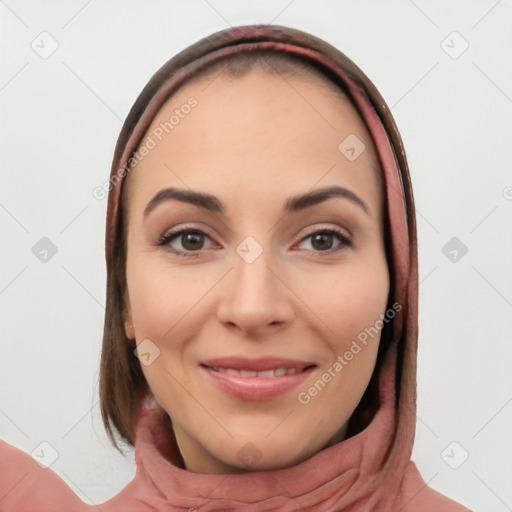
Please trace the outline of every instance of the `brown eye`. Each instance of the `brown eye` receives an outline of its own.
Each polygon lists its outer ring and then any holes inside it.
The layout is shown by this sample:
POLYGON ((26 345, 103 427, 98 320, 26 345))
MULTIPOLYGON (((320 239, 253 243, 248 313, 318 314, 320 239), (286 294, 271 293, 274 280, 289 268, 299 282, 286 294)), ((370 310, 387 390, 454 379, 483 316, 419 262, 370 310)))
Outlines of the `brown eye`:
POLYGON ((194 250, 201 249, 204 242, 204 237, 202 233, 198 232, 189 232, 181 235, 182 245, 186 250, 194 250))
POLYGON ((310 239, 311 248, 307 248, 314 252, 326 252, 330 253, 338 251, 351 245, 351 240, 342 233, 335 230, 319 230, 302 239, 302 243, 310 239), (338 244, 334 243, 337 238, 338 244))
POLYGON ((333 242, 333 235, 329 233, 319 233, 312 236, 312 245, 315 249, 320 250, 327 250, 332 248, 333 242))
POLYGON ((197 256, 201 250, 205 249, 205 241, 210 239, 210 237, 200 230, 185 228, 177 231, 168 233, 161 238, 157 245, 168 247, 171 252, 177 255, 184 256, 197 256), (177 246, 172 243, 180 242, 177 246))

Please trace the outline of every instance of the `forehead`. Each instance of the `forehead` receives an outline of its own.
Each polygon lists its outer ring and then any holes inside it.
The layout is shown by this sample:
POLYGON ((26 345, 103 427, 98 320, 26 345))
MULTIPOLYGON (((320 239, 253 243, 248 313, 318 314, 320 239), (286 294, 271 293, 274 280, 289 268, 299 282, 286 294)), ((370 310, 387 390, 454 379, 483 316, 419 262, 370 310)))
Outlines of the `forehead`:
POLYGON ((182 86, 160 109, 143 139, 152 138, 155 145, 128 177, 137 184, 132 194, 143 196, 172 183, 197 188, 215 189, 221 196, 223 186, 237 182, 256 192, 268 193, 270 188, 277 190, 293 187, 293 183, 303 182, 299 189, 312 188, 324 175, 329 183, 341 181, 356 188, 365 188, 370 202, 379 201, 381 179, 377 155, 371 135, 356 109, 342 92, 312 76, 301 78, 268 74, 260 70, 252 70, 243 76, 236 78, 215 74, 196 78, 182 86), (364 148, 355 160, 350 160, 344 152, 347 140, 357 145, 356 152, 364 148))

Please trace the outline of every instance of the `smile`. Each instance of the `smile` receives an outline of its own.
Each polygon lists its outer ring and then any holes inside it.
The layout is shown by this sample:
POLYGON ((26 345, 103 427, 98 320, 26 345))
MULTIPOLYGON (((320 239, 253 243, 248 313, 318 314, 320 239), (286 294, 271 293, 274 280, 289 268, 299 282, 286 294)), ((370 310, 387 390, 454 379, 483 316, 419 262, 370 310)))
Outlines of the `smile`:
POLYGON ((274 370, 255 371, 242 369, 243 370, 239 370, 232 368, 225 368, 211 367, 212 370, 223 373, 240 376, 246 378, 260 377, 269 378, 281 377, 287 375, 292 375, 298 372, 297 368, 292 368, 288 369, 284 368, 278 368, 274 370))
POLYGON ((273 399, 292 391, 309 378, 317 367, 316 363, 271 357, 256 359, 249 359, 234 357, 208 360, 199 364, 199 368, 211 384, 228 396, 241 400, 250 401, 263 401, 273 399))

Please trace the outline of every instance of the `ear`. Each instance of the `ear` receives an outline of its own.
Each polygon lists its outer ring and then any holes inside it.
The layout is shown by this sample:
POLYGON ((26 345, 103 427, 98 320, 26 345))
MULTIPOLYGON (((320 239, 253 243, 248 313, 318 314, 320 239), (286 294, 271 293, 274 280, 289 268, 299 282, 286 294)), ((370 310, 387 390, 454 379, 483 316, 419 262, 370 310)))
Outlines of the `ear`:
POLYGON ((127 291, 126 290, 124 297, 123 320, 125 333, 128 339, 132 340, 135 339, 135 335, 134 330, 130 303, 127 291))

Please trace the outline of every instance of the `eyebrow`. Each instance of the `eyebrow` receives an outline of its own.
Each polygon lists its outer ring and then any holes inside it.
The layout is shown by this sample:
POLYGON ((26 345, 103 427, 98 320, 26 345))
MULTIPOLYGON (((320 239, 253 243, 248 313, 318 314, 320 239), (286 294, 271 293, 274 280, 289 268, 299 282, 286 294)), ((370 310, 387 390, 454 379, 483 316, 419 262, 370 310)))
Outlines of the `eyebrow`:
MULTIPOLYGON (((354 204, 359 206, 365 213, 369 214, 368 208, 364 201, 357 195, 349 189, 339 186, 328 186, 316 190, 290 197, 286 202, 283 209, 284 213, 294 213, 321 203, 329 199, 336 197, 347 199, 354 204)), ((216 213, 224 214, 226 211, 226 207, 219 198, 213 195, 200 192, 169 187, 161 190, 153 197, 147 205, 144 211, 144 218, 160 204, 166 201, 175 200, 191 204, 216 213)))

